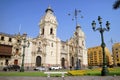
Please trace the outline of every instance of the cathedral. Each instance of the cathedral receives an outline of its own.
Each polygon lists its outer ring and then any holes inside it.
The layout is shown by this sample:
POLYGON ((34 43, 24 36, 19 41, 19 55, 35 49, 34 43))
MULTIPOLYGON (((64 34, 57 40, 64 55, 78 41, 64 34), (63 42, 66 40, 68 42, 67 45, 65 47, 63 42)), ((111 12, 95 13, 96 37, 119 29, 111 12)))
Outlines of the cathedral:
POLYGON ((76 29, 72 37, 66 41, 64 41, 60 40, 57 36, 57 30, 58 24, 55 14, 54 16, 54 12, 51 7, 48 7, 45 11, 44 16, 42 16, 40 20, 39 25, 40 30, 39 31, 39 35, 36 36, 38 37, 32 38, 27 37, 26 33, 25 32, 22 36, 20 33, 13 35, 8 34, 4 33, 0 33, 0 66, 11 65, 15 65, 13 64, 20 65, 21 67, 22 63, 24 57, 24 66, 27 67, 27 66, 32 67, 44 66, 47 67, 56 66, 60 66, 64 68, 69 68, 70 66, 74 68, 78 66, 78 64, 80 68, 84 68, 88 65, 87 60, 87 51, 85 43, 85 35, 81 28, 82 27, 78 24, 76 25, 76 29))

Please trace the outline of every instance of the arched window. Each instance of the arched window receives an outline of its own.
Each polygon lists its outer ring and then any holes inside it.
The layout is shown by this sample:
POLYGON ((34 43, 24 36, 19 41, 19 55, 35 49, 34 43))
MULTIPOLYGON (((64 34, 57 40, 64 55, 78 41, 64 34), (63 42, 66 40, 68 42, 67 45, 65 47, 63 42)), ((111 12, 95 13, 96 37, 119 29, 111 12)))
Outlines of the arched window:
POLYGON ((53 33, 53 28, 50 28, 50 35, 54 34, 53 33))
POLYGON ((55 46, 53 45, 55 44, 51 43, 51 47, 55 46))
POLYGON ((44 29, 43 27, 41 35, 44 35, 44 29))
POLYGON ((2 35, 1 40, 4 41, 4 36, 3 37, 2 35))
POLYGON ((18 55, 19 53, 19 49, 16 49, 16 51, 15 55, 18 55))

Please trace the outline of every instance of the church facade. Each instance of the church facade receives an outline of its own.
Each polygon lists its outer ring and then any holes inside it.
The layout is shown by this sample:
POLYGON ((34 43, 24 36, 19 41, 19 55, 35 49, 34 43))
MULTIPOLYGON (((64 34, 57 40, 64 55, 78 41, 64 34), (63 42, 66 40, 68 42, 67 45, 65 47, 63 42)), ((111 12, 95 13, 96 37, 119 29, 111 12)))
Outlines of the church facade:
MULTIPOLYGON (((34 67, 41 66, 49 67, 52 66, 60 66, 64 68, 73 67, 73 68, 79 65, 80 68, 83 68, 88 65, 87 62, 87 50, 85 44, 85 35, 83 31, 82 30, 80 25, 76 25, 76 29, 73 35, 69 40, 65 41, 60 40, 57 36, 57 31, 58 23, 56 18, 54 14, 54 11, 50 8, 52 7, 48 7, 45 11, 45 13, 42 17, 39 23, 39 27, 40 29, 39 34, 36 38, 32 38, 26 37, 30 44, 29 47, 25 47, 25 53, 24 62, 24 66, 34 67)), ((12 64, 16 64, 21 66, 23 57, 23 55, 22 57, 24 49, 23 46, 24 43, 23 39, 23 35, 20 34, 12 35, 1 33, 0 34, 0 58, 0 66, 2 66, 12 64), (2 50, 4 49, 8 49, 8 52, 2 50)))

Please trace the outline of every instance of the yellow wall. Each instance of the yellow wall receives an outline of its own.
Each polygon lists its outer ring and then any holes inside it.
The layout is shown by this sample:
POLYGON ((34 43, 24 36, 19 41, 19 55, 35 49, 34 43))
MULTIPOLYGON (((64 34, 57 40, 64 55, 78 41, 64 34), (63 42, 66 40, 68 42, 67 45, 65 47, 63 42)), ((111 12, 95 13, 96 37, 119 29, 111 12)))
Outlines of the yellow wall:
POLYGON ((115 65, 116 65, 120 64, 120 43, 116 43, 112 46, 113 56, 113 61, 115 65))
MULTIPOLYGON (((101 46, 95 46, 97 47, 88 48, 88 53, 87 51, 88 55, 88 65, 91 66, 101 66, 103 61, 103 57, 102 50, 101 46)), ((107 64, 112 65, 113 64, 111 55, 109 50, 107 49, 109 48, 105 48, 106 56, 107 60, 109 63, 107 64)))

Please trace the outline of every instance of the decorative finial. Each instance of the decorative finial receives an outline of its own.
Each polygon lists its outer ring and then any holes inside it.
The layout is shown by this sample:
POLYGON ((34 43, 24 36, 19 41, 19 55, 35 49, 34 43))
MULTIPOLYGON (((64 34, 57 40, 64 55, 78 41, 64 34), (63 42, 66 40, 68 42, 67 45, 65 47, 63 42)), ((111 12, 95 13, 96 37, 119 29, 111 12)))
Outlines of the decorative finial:
POLYGON ((51 5, 49 5, 45 12, 49 11, 49 10, 53 12, 54 12, 50 6, 51 5))

